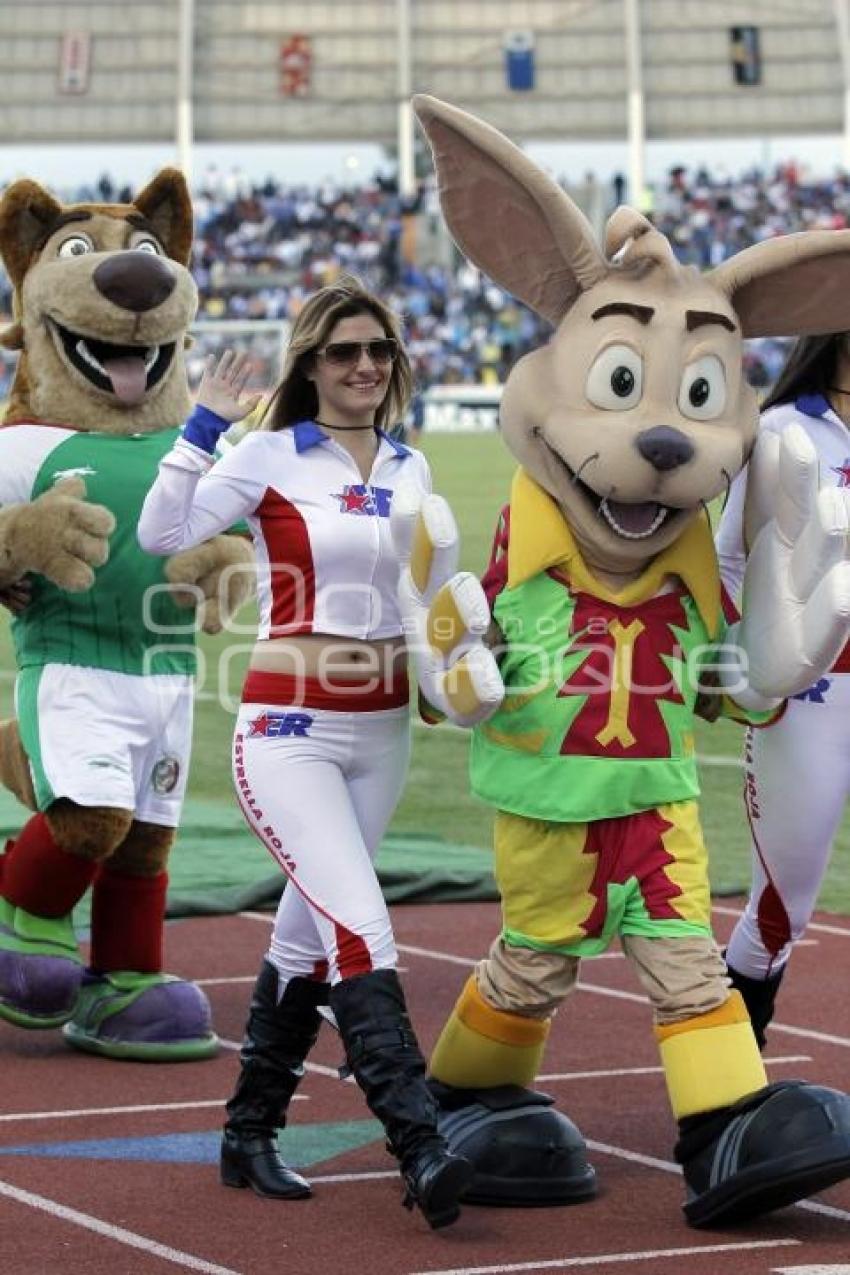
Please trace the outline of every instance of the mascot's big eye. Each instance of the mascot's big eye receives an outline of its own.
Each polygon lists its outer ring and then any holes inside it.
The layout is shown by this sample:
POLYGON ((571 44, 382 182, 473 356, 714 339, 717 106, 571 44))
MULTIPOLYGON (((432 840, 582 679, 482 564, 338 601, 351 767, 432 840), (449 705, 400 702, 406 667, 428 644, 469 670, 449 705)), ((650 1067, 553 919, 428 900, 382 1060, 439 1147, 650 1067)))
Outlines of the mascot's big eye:
POLYGON ((630 347, 623 345, 612 345, 603 350, 595 360, 588 373, 585 390, 587 398, 598 407, 607 410, 622 410, 634 407, 642 397, 643 363, 638 353, 630 347))
POLYGON ((150 238, 144 238, 131 245, 132 250, 144 252, 155 255, 161 255, 161 251, 159 246, 156 241, 150 238))
POLYGON ((79 235, 75 235, 66 239, 59 245, 57 253, 58 257, 63 258, 67 258, 79 256, 93 252, 93 246, 86 236, 79 235))
POLYGON ((726 377, 723 363, 717 356, 708 355, 687 366, 682 377, 678 399, 678 406, 683 415, 696 420, 711 420, 721 415, 726 405, 726 377))

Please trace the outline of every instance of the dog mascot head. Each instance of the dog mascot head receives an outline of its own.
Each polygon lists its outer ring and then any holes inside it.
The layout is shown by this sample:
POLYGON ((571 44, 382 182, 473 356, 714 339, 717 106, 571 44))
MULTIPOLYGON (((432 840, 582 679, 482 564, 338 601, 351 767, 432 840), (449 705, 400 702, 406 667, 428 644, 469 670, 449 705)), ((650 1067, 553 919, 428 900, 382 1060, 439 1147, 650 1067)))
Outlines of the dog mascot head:
POLYGON ((15 321, 2 336, 4 346, 21 352, 6 414, 7 423, 35 420, 109 433, 144 433, 176 425, 186 417, 190 406, 183 354, 187 330, 197 307, 196 287, 187 268, 192 240, 192 207, 185 180, 178 170, 164 169, 128 204, 61 204, 36 182, 21 179, 9 187, 0 202, 0 253, 14 287, 15 321))

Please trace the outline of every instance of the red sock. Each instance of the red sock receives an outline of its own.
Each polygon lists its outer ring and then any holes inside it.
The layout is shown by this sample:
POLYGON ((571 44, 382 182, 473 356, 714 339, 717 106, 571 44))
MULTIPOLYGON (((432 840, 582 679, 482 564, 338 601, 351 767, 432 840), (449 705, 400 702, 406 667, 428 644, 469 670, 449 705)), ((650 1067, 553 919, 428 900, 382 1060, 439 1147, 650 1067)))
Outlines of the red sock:
POLYGON ((2 893, 2 888, 4 877, 5 865, 7 858, 10 854, 14 846, 15 842, 11 839, 7 839, 4 846, 2 855, 0 855, 0 893, 2 893))
POLYGON ((39 916, 57 918, 69 914, 91 883, 97 868, 96 862, 70 853, 57 846, 43 813, 32 816, 5 854, 3 861, 3 895, 13 905, 39 916))
POLYGON ((128 970, 144 973, 158 973, 162 968, 163 926, 168 878, 166 871, 152 877, 135 876, 112 869, 104 864, 94 883, 92 903, 90 966, 97 972, 128 970))

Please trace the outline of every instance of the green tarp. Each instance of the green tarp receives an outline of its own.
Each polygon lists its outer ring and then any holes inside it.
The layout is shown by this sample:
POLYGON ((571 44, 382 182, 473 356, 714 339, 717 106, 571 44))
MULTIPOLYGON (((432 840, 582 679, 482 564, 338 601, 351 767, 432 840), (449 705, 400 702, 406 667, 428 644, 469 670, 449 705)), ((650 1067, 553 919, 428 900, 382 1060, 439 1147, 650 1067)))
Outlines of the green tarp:
MULTIPOLYGON (((274 909, 281 893, 284 877, 264 848, 249 832, 235 802, 203 802, 189 799, 185 806, 183 822, 169 865, 168 915, 172 917, 192 915, 212 915, 255 909, 274 909)), ((493 899, 497 898, 490 852, 472 846, 448 844, 423 834, 388 835, 378 855, 379 878, 389 903, 404 901, 436 902, 493 899)), ((0 789, 0 836, 3 840, 15 836, 29 813, 8 794, 0 789)), ((87 898, 75 913, 75 923, 85 925, 88 915, 87 898)))

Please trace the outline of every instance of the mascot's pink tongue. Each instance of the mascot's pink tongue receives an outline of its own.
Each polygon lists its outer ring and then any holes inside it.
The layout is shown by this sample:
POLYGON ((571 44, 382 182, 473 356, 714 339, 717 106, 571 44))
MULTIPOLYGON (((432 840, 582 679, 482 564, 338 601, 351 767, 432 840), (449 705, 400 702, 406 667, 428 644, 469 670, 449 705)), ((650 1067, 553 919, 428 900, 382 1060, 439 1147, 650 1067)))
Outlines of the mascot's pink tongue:
POLYGON ((146 390, 146 370, 143 357, 127 355, 102 360, 102 365, 112 383, 113 391, 122 402, 132 405, 142 401, 146 390))
POLYGON ((649 530, 658 514, 659 508, 657 502, 627 503, 608 499, 607 505, 612 517, 618 526, 624 531, 635 534, 640 534, 649 530))

